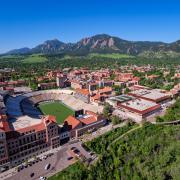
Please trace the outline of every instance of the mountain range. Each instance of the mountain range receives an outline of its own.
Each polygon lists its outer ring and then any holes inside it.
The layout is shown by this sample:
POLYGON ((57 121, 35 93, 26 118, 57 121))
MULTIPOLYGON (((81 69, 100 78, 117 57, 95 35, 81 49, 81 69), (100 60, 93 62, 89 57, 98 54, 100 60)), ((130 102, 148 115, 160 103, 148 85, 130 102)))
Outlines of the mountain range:
POLYGON ((36 53, 49 54, 72 53, 79 54, 97 53, 120 53, 125 54, 136 55, 141 54, 145 52, 167 52, 165 51, 180 53, 180 40, 172 43, 157 42, 145 41, 130 41, 126 40, 116 37, 105 34, 101 34, 90 37, 84 38, 76 43, 66 43, 62 42, 57 39, 52 40, 48 40, 41 44, 33 48, 27 48, 27 47, 19 49, 15 49, 8 52, 5 54, 32 54, 36 53))

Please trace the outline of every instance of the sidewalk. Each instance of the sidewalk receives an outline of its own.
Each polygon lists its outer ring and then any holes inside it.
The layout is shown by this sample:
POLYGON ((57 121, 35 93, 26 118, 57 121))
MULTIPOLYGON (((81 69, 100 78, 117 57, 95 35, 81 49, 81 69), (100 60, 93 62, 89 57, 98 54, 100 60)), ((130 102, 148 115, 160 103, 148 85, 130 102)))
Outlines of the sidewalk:
POLYGON ((125 121, 121 123, 114 126, 111 124, 108 125, 99 129, 91 134, 85 135, 81 138, 81 141, 84 142, 91 141, 91 140, 96 138, 114 129, 115 129, 125 126, 127 123, 127 121, 125 121))

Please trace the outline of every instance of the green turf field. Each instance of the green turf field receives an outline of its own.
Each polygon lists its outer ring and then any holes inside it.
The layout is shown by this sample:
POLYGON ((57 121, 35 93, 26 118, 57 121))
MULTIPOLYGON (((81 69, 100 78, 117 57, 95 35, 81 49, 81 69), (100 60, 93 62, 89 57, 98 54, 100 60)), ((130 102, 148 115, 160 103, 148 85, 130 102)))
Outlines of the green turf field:
POLYGON ((73 115, 74 113, 74 111, 62 103, 58 102, 50 102, 46 103, 43 103, 39 105, 39 107, 43 114, 48 115, 52 115, 56 116, 56 117, 58 124, 62 124, 66 118, 70 115, 73 115))

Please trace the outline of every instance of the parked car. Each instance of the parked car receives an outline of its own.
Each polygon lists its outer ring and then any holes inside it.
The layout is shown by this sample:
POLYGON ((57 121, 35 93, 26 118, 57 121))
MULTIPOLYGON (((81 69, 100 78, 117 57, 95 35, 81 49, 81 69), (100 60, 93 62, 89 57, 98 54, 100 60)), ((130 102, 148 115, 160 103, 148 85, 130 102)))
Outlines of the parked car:
POLYGON ((46 180, 48 178, 41 176, 40 176, 39 180, 46 180))
POLYGON ((71 156, 66 159, 68 160, 72 160, 74 158, 71 156))
POLYGON ((46 164, 45 169, 46 170, 48 170, 50 168, 51 164, 47 163, 49 164, 46 164))
POLYGON ((31 173, 30 175, 31 179, 35 174, 33 173, 31 173))
POLYGON ((77 149, 76 148, 73 152, 78 156, 80 156, 80 151, 77 149))
POLYGON ((88 153, 92 156, 95 154, 92 152, 88 153))
POLYGON ((28 166, 32 166, 32 162, 28 162, 28 166))
POLYGON ((44 158, 42 159, 47 159, 47 155, 46 155, 42 157, 44 158))
POLYGON ((77 148, 75 147, 71 147, 71 150, 75 150, 77 148))
POLYGON ((52 157, 50 156, 54 155, 54 153, 50 153, 46 155, 48 156, 46 157, 52 157))
POLYGON ((21 165, 17 167, 17 170, 18 172, 24 169, 24 167, 25 166, 21 165))
POLYGON ((81 152, 77 149, 75 149, 72 151, 76 154, 79 154, 81 152))
POLYGON ((6 167, 2 167, 0 170, 1 173, 7 171, 8 169, 7 165, 6 167))

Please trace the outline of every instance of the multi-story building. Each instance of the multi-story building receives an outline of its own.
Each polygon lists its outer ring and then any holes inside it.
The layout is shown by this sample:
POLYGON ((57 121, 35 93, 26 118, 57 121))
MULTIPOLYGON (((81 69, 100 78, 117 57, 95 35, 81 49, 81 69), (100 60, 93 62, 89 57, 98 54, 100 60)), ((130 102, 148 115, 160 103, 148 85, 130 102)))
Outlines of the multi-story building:
POLYGON ((38 89, 41 90, 52 89, 57 87, 57 86, 56 82, 49 82, 47 83, 42 83, 38 84, 38 89))
POLYGON ((66 87, 67 75, 60 73, 58 73, 56 77, 56 81, 57 87, 63 88, 66 87))
POLYGON ((157 103, 163 103, 169 101, 171 99, 169 95, 165 93, 161 92, 163 91, 159 89, 138 89, 140 90, 131 91, 129 94, 129 95, 139 98, 143 99, 157 103))
POLYGON ((79 80, 73 80, 75 79, 71 80, 70 79, 71 88, 76 89, 81 89, 85 88, 86 84, 83 82, 79 80))
POLYGON ((12 81, 0 82, 0 87, 4 87, 2 88, 9 87, 18 87, 26 85, 27 82, 24 80, 18 80, 16 81, 12 81))
POLYGON ((104 102, 105 100, 106 99, 112 95, 112 88, 110 87, 102 87, 104 88, 100 88, 94 91, 92 91, 91 96, 90 98, 91 102, 100 103, 104 102))
POLYGON ((74 95, 75 97, 83 101, 84 102, 89 103, 90 101, 90 93, 88 89, 76 89, 76 91, 74 95))
POLYGON ((0 167, 7 167, 5 166, 11 167, 15 166, 25 161, 26 160, 35 156, 50 149, 58 147, 60 144, 59 131, 59 127, 56 122, 56 120, 54 116, 45 116, 41 118, 43 119, 38 119, 32 118, 28 116, 22 116, 16 119, 12 119, 8 121, 6 115, 1 115, 0 118, 0 167))
POLYGON ((106 100, 106 101, 116 109, 115 114, 116 115, 120 116, 120 117, 125 119, 129 118, 139 123, 140 122, 143 120, 145 120, 151 116, 156 114, 160 112, 161 107, 162 106, 154 102, 140 98, 132 97, 134 96, 124 95, 119 95, 121 96, 112 97, 106 100))
MULTIPOLYGON (((105 125, 106 123, 106 119, 102 116, 90 111, 82 111, 82 113, 77 115, 78 116, 69 116, 65 119, 63 127, 63 132, 64 138, 66 138, 69 136, 69 138, 76 138, 83 135, 88 132, 95 130, 105 125)), ((63 140, 63 137, 61 137, 62 138, 63 140)))

